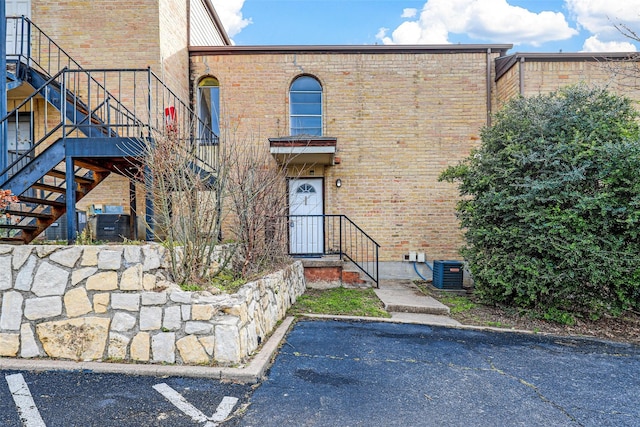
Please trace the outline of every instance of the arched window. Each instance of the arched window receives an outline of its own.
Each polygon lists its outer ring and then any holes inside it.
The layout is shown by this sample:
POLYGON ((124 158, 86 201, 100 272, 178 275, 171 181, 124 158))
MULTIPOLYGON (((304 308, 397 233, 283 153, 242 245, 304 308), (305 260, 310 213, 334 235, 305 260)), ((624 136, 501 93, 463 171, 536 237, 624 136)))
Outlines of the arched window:
POLYGON ((291 135, 307 135, 322 136, 322 88, 318 80, 310 76, 300 76, 293 81, 290 90, 290 131, 291 135))
POLYGON ((311 194, 316 193, 316 191, 314 187, 311 185, 306 183, 304 184, 303 184, 297 188, 296 192, 300 194, 311 194))
POLYGON ((198 100, 197 100, 199 119, 214 132, 217 137, 220 133, 220 108, 219 83, 217 79, 213 77, 207 77, 202 79, 198 85, 198 100))

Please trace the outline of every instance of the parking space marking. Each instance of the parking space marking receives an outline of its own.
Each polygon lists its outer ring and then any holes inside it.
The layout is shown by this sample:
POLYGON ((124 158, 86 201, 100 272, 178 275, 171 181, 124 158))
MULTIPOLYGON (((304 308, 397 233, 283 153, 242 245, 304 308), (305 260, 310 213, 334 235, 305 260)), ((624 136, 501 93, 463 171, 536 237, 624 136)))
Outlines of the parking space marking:
POLYGON ((209 419, 212 421, 220 422, 225 420, 231 412, 236 404, 238 400, 238 398, 227 396, 225 396, 222 401, 218 406, 215 413, 209 419))
POLYGON ((225 396, 217 408, 215 413, 210 417, 208 417, 190 403, 179 393, 165 383, 161 383, 153 386, 154 389, 161 394, 171 403, 186 415, 196 422, 205 423, 203 427, 218 427, 217 422, 223 421, 230 414, 238 400, 236 397, 225 396))
POLYGON ((10 375, 6 375, 5 378, 21 419, 24 427, 46 427, 46 426, 37 408, 27 385, 22 374, 14 374, 10 375))

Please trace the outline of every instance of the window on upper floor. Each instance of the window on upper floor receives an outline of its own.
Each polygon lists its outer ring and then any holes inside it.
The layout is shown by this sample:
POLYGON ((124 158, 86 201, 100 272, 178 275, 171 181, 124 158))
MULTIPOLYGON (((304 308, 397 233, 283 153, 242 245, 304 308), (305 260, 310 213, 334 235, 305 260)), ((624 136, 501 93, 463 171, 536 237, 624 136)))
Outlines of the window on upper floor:
POLYGON ((199 118, 203 122, 203 126, 210 128, 218 137, 220 133, 220 110, 219 81, 213 77, 207 77, 202 79, 198 85, 197 101, 199 118))
POLYGON ((299 77, 294 80, 290 88, 290 131, 291 135, 308 135, 321 136, 323 124, 322 115, 322 87, 317 79, 313 77, 304 75, 299 77))

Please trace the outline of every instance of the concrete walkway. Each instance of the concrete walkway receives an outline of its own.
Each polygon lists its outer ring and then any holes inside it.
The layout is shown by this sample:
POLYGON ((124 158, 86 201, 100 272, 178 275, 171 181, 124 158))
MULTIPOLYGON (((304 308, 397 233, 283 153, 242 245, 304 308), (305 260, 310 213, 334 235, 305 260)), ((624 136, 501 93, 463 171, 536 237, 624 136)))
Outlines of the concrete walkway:
POLYGON ((411 280, 381 280, 378 288, 374 290, 379 299, 384 303, 385 310, 391 314, 392 319, 400 322, 449 326, 460 326, 461 324, 448 316, 450 312, 449 307, 441 303, 432 297, 424 295, 411 280))

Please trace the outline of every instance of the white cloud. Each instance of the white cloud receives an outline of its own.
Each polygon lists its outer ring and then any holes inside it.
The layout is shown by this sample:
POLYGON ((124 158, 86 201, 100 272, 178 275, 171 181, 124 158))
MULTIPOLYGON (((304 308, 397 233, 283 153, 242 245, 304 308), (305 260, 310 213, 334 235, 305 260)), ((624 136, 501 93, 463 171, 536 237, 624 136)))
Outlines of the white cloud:
POLYGON ((417 9, 415 8, 404 8, 401 17, 404 18, 411 18, 415 17, 417 13, 417 9))
POLYGON ((592 36, 585 40, 582 51, 587 52, 634 52, 637 50, 635 45, 629 42, 621 41, 612 41, 604 42, 599 40, 597 35, 592 36))
POLYGON ((525 44, 536 46, 548 41, 565 40, 579 33, 570 26, 562 13, 547 11, 535 13, 523 8, 508 4, 506 0, 427 0, 417 20, 403 22, 388 36, 386 31, 379 39, 386 44, 438 44, 449 43, 449 34, 466 34, 472 38, 504 43, 525 44))
POLYGON ((622 23, 632 26, 640 24, 640 0, 564 0, 568 9, 575 17, 579 25, 592 33, 612 32, 616 31, 613 25, 622 23))
POLYGON ((232 37, 238 34, 245 27, 252 23, 250 18, 248 19, 244 18, 241 10, 245 0, 211 0, 214 7, 228 35, 232 37))
POLYGON ((575 18, 579 26, 592 34, 585 42, 583 46, 584 51, 637 51, 636 47, 629 38, 625 37, 615 26, 621 26, 626 27, 633 31, 640 32, 640 0, 626 0, 622 1, 606 0, 565 0, 566 7, 575 18))

